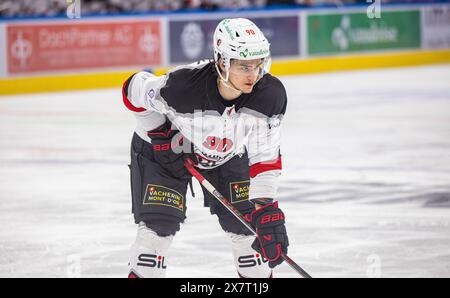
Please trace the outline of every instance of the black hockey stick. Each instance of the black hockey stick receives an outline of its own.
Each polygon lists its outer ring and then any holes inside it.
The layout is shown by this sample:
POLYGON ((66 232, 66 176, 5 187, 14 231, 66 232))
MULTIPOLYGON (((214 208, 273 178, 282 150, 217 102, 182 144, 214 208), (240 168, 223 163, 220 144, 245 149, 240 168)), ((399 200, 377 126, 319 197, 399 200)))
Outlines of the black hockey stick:
MULTIPOLYGON (((185 166, 190 173, 198 180, 200 184, 204 187, 217 199, 237 218, 240 222, 256 236, 258 236, 254 229, 247 221, 243 215, 214 187, 211 183, 207 180, 194 168, 194 164, 192 160, 188 158, 185 162, 185 166)), ((282 252, 281 255, 288 265, 304 278, 311 278, 311 276, 290 258, 286 254, 282 252)))

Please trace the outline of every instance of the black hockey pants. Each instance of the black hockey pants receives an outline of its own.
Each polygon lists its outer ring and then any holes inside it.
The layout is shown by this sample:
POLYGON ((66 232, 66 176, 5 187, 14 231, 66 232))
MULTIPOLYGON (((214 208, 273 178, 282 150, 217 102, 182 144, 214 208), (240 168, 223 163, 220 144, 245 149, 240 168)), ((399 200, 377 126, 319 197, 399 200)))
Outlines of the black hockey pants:
MULTIPOLYGON (((132 211, 136 223, 143 222, 160 236, 174 235, 180 228, 180 224, 186 219, 186 197, 187 187, 190 179, 179 179, 172 176, 170 172, 163 168, 154 160, 153 155, 152 145, 142 139, 135 133, 132 140, 131 149, 131 162, 129 166, 131 174, 132 211)), ((249 187, 249 173, 248 158, 245 153, 242 157, 236 156, 226 163, 214 169, 199 171, 243 214, 251 212, 255 207, 248 201, 249 187)), ((210 208, 210 212, 217 215, 219 223, 224 231, 247 235, 251 234, 228 210, 203 188, 204 200, 204 206, 210 208)))

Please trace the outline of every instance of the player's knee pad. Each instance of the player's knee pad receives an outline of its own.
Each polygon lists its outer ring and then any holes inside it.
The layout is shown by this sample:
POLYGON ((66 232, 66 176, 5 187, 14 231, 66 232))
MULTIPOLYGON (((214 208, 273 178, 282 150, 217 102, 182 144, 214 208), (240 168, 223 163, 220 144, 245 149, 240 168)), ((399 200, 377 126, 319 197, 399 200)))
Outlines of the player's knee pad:
POLYGON ((148 218, 143 221, 147 227, 155 232, 162 237, 174 235, 180 230, 180 220, 177 218, 172 216, 161 214, 153 214, 148 218))
POLYGON ((236 268, 240 277, 249 278, 267 278, 272 277, 272 270, 269 268, 267 260, 263 258, 263 256, 254 250, 251 246, 255 238, 254 236, 250 235, 241 235, 232 233, 228 233, 231 238, 232 244, 232 249, 236 268))
POLYGON ((166 267, 166 259, 167 251, 173 239, 173 235, 163 237, 158 235, 156 232, 146 226, 144 222, 140 222, 138 228, 136 240, 131 248, 129 264, 129 277, 142 278, 158 278, 165 277, 166 267))

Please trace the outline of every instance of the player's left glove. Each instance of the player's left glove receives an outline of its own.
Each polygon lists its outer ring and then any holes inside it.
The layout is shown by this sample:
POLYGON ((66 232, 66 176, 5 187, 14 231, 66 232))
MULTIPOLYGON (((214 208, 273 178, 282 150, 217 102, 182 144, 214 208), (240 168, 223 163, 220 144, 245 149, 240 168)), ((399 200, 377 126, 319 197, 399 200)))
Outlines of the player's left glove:
POLYGON ((253 243, 252 248, 261 253, 269 262, 269 267, 273 268, 283 262, 283 258, 280 256, 283 251, 286 255, 289 244, 288 238, 285 226, 285 218, 284 214, 278 206, 278 202, 272 202, 274 203, 269 203, 246 215, 246 219, 253 225, 257 233, 257 237, 253 243))
POLYGON ((187 141, 178 130, 173 130, 171 122, 167 119, 165 123, 156 129, 147 132, 147 135, 151 138, 154 158, 161 166, 169 171, 174 177, 182 179, 193 177, 187 170, 184 165, 186 158, 193 158, 193 154, 190 154, 182 152, 175 152, 175 148, 183 146, 183 142, 187 141))

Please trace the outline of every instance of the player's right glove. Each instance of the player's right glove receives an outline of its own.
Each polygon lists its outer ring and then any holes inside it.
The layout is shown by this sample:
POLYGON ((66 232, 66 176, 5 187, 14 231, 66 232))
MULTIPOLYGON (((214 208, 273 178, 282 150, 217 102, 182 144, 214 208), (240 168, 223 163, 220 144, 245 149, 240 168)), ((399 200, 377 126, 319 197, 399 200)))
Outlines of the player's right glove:
POLYGON ((272 202, 274 203, 269 203, 261 207, 246 215, 246 219, 253 225, 257 234, 257 237, 253 243, 252 248, 261 253, 269 262, 269 267, 273 268, 283 262, 283 258, 280 256, 283 251, 286 255, 289 244, 288 238, 285 226, 285 218, 284 214, 278 206, 278 202, 272 202))
POLYGON ((183 147, 183 142, 188 140, 177 130, 173 130, 171 122, 167 119, 165 123, 159 127, 151 131, 148 131, 147 134, 151 139, 155 161, 164 168, 168 170, 173 176, 180 179, 191 178, 192 176, 187 170, 183 164, 188 157, 193 158, 193 154, 190 154, 173 150, 177 147, 183 147))

